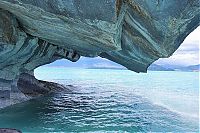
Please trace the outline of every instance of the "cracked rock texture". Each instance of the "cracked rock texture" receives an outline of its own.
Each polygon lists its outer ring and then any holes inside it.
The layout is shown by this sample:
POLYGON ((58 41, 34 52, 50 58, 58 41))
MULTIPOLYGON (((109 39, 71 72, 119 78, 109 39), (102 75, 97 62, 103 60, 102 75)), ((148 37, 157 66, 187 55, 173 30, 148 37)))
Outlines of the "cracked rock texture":
MULTIPOLYGON (((149 65, 159 58, 165 58, 170 56, 175 52, 186 37, 191 32, 200 25, 200 4, 199 0, 0 0, 0 86, 3 97, 9 94, 4 90, 10 90, 12 84, 16 84, 18 91, 19 89, 18 84, 20 77, 26 76, 26 74, 33 75, 34 69, 42 65, 47 64, 61 58, 65 58, 75 62, 82 56, 89 57, 95 57, 99 56, 110 60, 120 64, 135 72, 146 72, 149 65)), ((32 94, 37 94, 38 89, 28 88, 32 94)), ((28 89, 24 92, 22 93, 28 93, 28 89)), ((31 83, 32 80, 25 81, 31 83)))

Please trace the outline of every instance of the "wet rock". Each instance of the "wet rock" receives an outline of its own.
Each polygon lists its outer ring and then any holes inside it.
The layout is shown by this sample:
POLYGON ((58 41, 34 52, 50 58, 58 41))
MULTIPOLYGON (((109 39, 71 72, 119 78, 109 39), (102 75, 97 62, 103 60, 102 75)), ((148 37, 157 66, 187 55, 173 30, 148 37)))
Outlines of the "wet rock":
POLYGON ((90 57, 95 57, 99 56, 110 60, 120 64, 133 71, 138 72, 146 72, 149 65, 160 58, 165 58, 170 56, 175 52, 186 37, 190 33, 200 24, 200 4, 199 0, 113 0, 103 0, 99 1, 95 0, 0 0, 0 85, 2 93, 1 98, 9 97, 8 90, 13 90, 10 95, 10 99, 14 99, 18 102, 27 99, 27 95, 33 97, 47 93, 52 89, 56 89, 57 84, 37 80, 32 76, 28 75, 24 75, 24 73, 28 74, 32 73, 34 69, 42 65, 50 63, 58 59, 65 58, 75 63, 81 56, 90 57), (29 91, 27 86, 31 86, 29 91))
POLYGON ((22 133, 20 130, 8 128, 0 128, 0 133, 22 133))
POLYGON ((57 91, 65 90, 68 89, 64 86, 60 84, 51 82, 44 81, 38 80, 32 75, 24 73, 22 74, 21 74, 18 80, 17 85, 18 89, 24 94, 27 96, 32 97, 36 97, 47 94, 47 93, 57 91))
POLYGON ((0 80, 0 108, 4 108, 11 105, 19 103, 35 98, 45 95, 52 92, 56 92, 64 90, 68 90, 72 87, 71 86, 67 86, 61 85, 57 83, 49 82, 45 81, 37 80, 33 75, 25 73, 22 73, 17 79, 8 81, 9 80, 0 80))

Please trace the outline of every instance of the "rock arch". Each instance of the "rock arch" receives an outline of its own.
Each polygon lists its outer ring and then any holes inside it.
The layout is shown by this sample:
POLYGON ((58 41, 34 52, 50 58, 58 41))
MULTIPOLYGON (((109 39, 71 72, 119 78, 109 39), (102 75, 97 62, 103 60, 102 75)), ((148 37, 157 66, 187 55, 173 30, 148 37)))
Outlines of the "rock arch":
POLYGON ((37 0, 1 0, 0 3, 0 88, 0 97, 10 96, 9 90, 17 90, 19 79, 22 81, 24 76, 32 79, 37 82, 32 73, 35 68, 42 65, 47 64, 61 58, 65 58, 75 62, 82 56, 91 57, 95 57, 99 56, 113 61, 122 65, 135 72, 146 72, 148 66, 156 60, 160 58, 166 58, 173 54, 189 33, 193 31, 199 25, 200 11, 200 5, 199 0, 156 0, 152 1, 146 0, 103 0, 99 1, 93 0, 49 0, 45 1, 37 0))

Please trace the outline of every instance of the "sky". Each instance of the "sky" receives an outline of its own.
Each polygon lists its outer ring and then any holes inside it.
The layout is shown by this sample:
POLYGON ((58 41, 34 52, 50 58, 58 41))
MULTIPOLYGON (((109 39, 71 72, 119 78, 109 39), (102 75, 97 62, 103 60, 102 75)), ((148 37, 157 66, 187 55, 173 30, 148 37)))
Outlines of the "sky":
MULTIPOLYGON (((189 34, 184 41, 172 56, 168 58, 161 58, 153 64, 155 64, 165 66, 187 66, 200 64, 199 59, 199 53, 200 35, 200 25, 199 27, 189 34)), ((82 57, 80 60, 75 63, 73 63, 65 59, 59 60, 46 66, 52 66, 77 67, 87 67, 87 65, 92 65, 93 67, 98 66, 104 67, 109 66, 117 66, 118 68, 118 64, 114 63, 110 61, 107 61, 107 59, 99 58, 101 57, 94 58, 90 58, 82 57)))
POLYGON ((199 54, 200 36, 200 26, 199 26, 192 32, 188 35, 184 41, 172 56, 168 58, 163 59, 163 58, 155 62, 157 64, 164 65, 169 64, 167 65, 171 64, 185 66, 200 64, 199 61, 199 54))

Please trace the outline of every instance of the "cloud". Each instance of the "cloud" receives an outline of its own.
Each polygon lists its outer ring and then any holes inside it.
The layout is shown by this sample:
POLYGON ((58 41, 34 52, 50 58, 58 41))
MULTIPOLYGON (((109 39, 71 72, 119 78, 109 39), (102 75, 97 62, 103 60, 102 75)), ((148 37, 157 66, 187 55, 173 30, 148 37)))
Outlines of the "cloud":
POLYGON ((187 36, 183 43, 186 44, 184 43, 198 42, 199 42, 200 36, 200 27, 199 25, 196 29, 187 36))
POLYGON ((158 64, 163 64, 180 65, 185 65, 183 66, 194 65, 199 64, 199 52, 200 36, 200 26, 193 31, 193 32, 189 34, 181 45, 178 49, 171 57, 163 59, 160 59, 154 63, 158 64))

